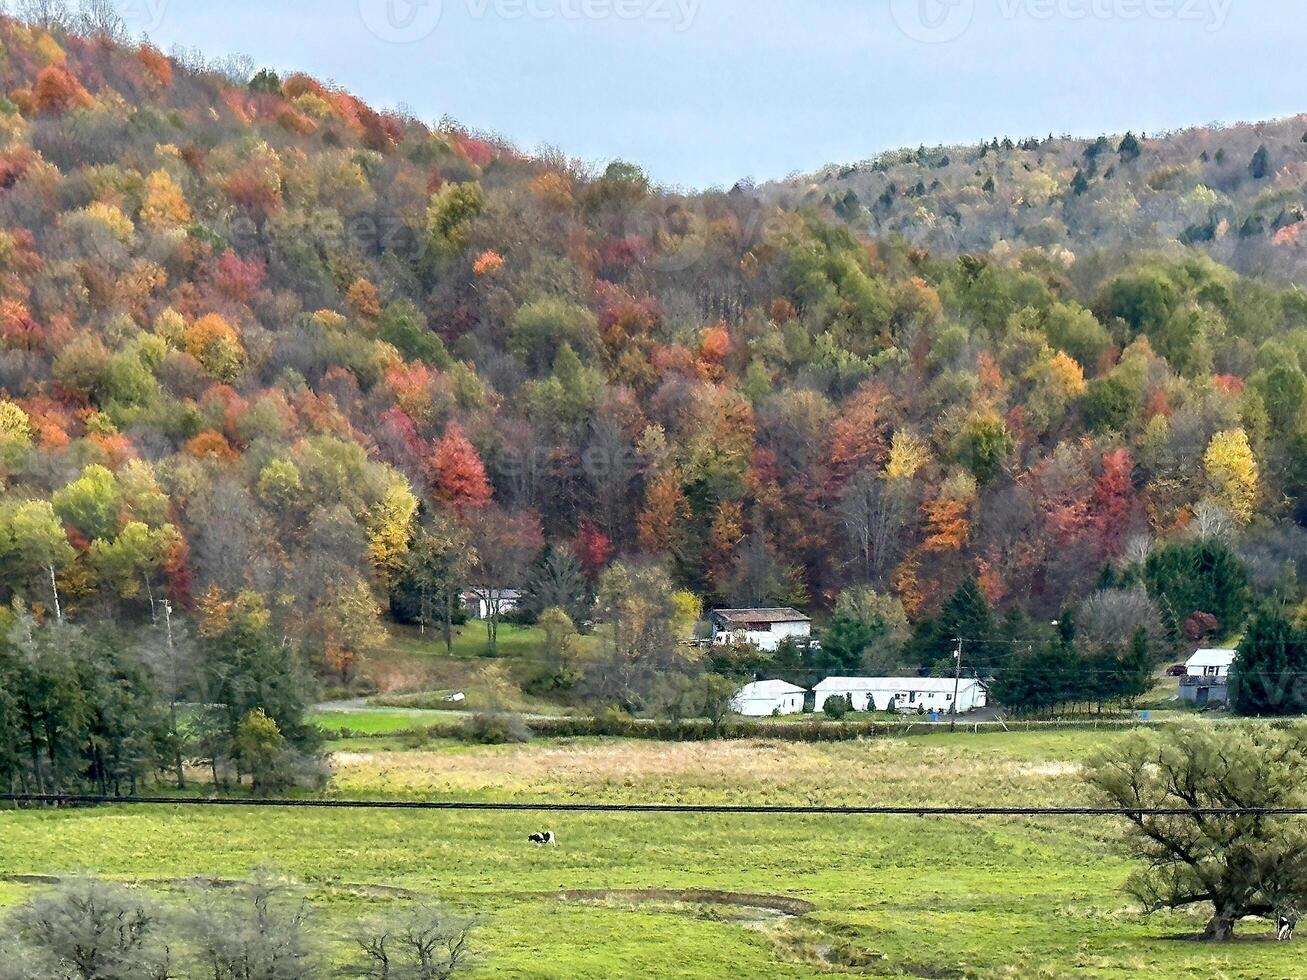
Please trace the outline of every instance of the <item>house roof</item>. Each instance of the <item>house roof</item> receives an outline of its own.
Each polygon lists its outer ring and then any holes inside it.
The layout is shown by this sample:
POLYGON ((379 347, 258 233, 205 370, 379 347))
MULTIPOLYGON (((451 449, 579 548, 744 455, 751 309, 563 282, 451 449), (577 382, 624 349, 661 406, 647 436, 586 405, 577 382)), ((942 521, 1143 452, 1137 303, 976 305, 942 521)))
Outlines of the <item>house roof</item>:
POLYGON ((780 680, 766 680, 753 682, 745 685, 735 695, 736 700, 748 700, 778 698, 786 695, 799 694, 807 694, 805 689, 780 680))
POLYGON ((496 589, 490 590, 478 587, 466 589, 462 594, 464 598, 473 599, 488 597, 503 599, 521 599, 523 592, 517 589, 496 589))
MULTIPOLYGON (((901 691, 953 693, 955 682, 954 678, 890 677, 867 678, 863 677, 830 677, 817 684, 814 689, 818 694, 832 691, 867 692, 901 691)), ((958 684, 959 691, 968 689, 972 686, 979 686, 980 682, 974 678, 962 678, 958 684)))
POLYGON ((1196 651, 1186 662, 1186 667, 1231 667, 1236 657, 1237 651, 1233 649, 1204 649, 1196 651))
POLYGON ((784 608, 734 609, 720 609, 712 611, 712 616, 730 625, 744 625, 752 623, 776 623, 811 622, 810 618, 795 609, 784 608))

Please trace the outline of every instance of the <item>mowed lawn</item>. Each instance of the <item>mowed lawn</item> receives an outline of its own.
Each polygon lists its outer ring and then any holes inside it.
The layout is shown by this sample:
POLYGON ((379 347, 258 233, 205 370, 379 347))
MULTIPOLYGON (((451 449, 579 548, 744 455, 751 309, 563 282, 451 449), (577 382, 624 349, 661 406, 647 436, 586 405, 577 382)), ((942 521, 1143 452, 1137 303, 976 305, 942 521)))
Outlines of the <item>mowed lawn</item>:
MULTIPOLYGON (((1199 916, 1141 917, 1120 889, 1132 864, 1118 845, 1122 827, 1114 821, 1055 819, 229 810, 116 808, 57 813, 0 812, 0 903, 17 901, 30 886, 16 884, 18 876, 89 870, 150 885, 172 900, 184 878, 242 878, 261 865, 296 881, 328 920, 344 923, 426 895, 477 917, 478 975, 489 977, 804 977, 838 973, 931 977, 1292 977, 1303 975, 1297 947, 1261 941, 1270 927, 1251 921, 1242 930, 1251 941, 1213 948, 1178 938, 1202 928, 1199 916), (711 889, 804 900, 814 909, 798 916, 675 895, 686 890, 711 889), (547 827, 557 832, 561 847, 541 849, 525 843, 527 833, 547 827), (560 896, 560 890, 594 890, 595 894, 560 896)), ((1085 799, 1076 772, 1083 757, 1120 735, 1058 732, 983 736, 947 735, 826 745, 767 742, 675 744, 586 739, 489 748, 440 743, 421 751, 386 750, 390 741, 353 740, 337 756, 333 792, 342 796, 639 802, 1071 804, 1085 799)))

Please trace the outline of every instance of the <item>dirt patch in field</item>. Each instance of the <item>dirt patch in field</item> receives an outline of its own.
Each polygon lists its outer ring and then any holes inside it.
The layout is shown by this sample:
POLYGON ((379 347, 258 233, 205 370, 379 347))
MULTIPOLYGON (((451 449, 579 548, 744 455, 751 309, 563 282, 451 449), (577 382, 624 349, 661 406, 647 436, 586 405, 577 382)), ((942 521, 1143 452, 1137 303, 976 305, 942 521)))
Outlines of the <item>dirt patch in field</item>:
MULTIPOLYGON (((396 886, 340 882, 293 882, 286 885, 291 888, 350 893, 369 897, 419 900, 429 897, 423 893, 396 886)), ((150 878, 132 879, 130 883, 146 887, 171 888, 193 891, 237 889, 249 885, 249 880, 215 878, 198 876, 186 878, 150 878)), ((65 876, 18 874, 0 874, 0 881, 26 885, 43 886, 55 886, 74 879, 65 876)))
POLYGON ((563 901, 609 901, 630 904, 666 902, 699 905, 719 905, 754 910, 768 911, 788 916, 801 916, 816 910, 816 906, 804 900, 782 896, 708 890, 652 889, 568 889, 544 895, 563 901))

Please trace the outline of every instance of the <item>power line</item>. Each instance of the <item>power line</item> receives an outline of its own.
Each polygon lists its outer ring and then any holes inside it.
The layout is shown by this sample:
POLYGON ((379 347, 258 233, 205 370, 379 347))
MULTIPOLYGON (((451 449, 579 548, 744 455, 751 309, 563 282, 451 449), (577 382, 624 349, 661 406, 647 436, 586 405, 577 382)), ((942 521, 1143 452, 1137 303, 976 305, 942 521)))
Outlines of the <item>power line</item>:
POLYGON ((683 804, 639 804, 599 803, 400 800, 248 799, 217 797, 119 797, 90 795, 0 794, 0 802, 67 805, 246 807, 257 808, 439 811, 682 814, 709 815, 781 815, 991 817, 1174 817, 1307 816, 1307 807, 1152 807, 1130 808, 1113 807, 883 806, 683 804))

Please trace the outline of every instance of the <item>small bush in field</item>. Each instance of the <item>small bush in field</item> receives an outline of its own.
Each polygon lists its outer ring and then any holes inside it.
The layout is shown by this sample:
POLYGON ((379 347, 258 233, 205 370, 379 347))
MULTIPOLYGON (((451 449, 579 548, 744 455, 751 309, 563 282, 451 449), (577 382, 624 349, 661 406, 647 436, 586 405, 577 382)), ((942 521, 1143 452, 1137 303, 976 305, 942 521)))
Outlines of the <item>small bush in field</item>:
POLYGON ((848 712, 849 708, 848 701, 843 697, 828 697, 823 704, 823 713, 829 718, 833 720, 838 720, 843 718, 848 712))
POLYGON ((478 713, 467 718, 461 728, 460 735, 464 741, 482 744, 506 744, 528 742, 531 737, 531 732, 525 720, 520 717, 512 715, 478 713))

